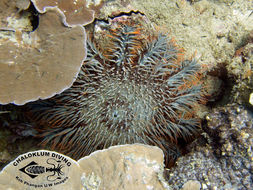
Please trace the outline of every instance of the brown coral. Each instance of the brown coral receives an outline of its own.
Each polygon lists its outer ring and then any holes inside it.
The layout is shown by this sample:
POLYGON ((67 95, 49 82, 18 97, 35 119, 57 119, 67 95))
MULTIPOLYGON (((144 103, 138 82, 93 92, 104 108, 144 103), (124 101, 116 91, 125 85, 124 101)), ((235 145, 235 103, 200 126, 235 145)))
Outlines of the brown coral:
MULTIPOLYGON (((32 0, 33 3, 36 8, 40 13, 45 13, 48 8, 53 7, 58 7, 61 11, 64 16, 63 21, 66 26, 83 25, 84 25, 88 24, 92 22, 94 18, 95 11, 92 9, 96 7, 96 6, 90 5, 84 0, 63 0, 65 1, 57 0, 32 0)), ((101 6, 100 3, 98 6, 101 6)))
POLYGON ((16 1, 1 0, 0 3, 0 28, 1 30, 5 29, 14 30, 9 24, 8 19, 15 17, 17 20, 19 16, 17 13, 19 8, 19 10, 21 10, 26 9, 28 5, 27 2, 28 1, 14 0, 16 1))
MULTIPOLYGON (((85 42, 86 37, 83 27, 79 26, 69 28, 62 25, 61 16, 57 8, 49 9, 46 14, 40 15, 39 25, 36 31, 32 32, 28 32, 20 30, 0 30, 0 87, 0 104, 14 103, 19 105, 39 98, 43 99, 51 97, 57 93, 59 93, 71 86, 77 75, 84 59, 86 56, 85 49, 86 51, 85 42)), ((7 20, 5 24, 4 27, 8 26, 8 22, 7 20)), ((4 23, 2 18, 1 25, 4 23)))

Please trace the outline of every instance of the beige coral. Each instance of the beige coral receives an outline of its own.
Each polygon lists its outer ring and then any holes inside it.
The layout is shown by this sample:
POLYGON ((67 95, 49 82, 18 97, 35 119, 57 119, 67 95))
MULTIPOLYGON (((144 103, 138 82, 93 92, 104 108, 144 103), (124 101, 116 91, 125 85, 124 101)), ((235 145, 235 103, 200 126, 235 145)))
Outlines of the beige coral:
MULTIPOLYGON (((13 27, 9 25, 8 19, 13 18, 14 18, 17 20, 22 19, 18 13, 18 9, 21 10, 26 9, 28 5, 27 2, 28 1, 15 0, 11 1, 7 0, 1 0, 0 3, 0 29, 3 30, 3 29, 8 30, 14 30, 14 28, 13 27)), ((30 1, 29 2, 30 4, 30 1)))
POLYGON ((64 15, 63 20, 63 21, 66 26, 85 25, 90 23, 94 20, 95 10, 96 6, 95 5, 93 6, 89 4, 84 0, 63 0, 65 1, 59 0, 31 0, 36 8, 40 13, 45 13, 48 8, 53 7, 58 7, 64 15))
POLYGON ((16 0, 16 7, 20 10, 24 10, 28 9, 28 8, 30 5, 30 0, 16 0))
MULTIPOLYGON (((77 26, 70 28, 63 26, 61 21, 62 17, 57 8, 52 8, 42 15, 40 15, 38 28, 33 32, 17 29, 13 26, 14 29, 2 30, 0 32, 0 104, 14 103, 20 105, 30 101, 36 100, 40 98, 43 99, 51 97, 57 93, 60 93, 71 86, 75 79, 86 56, 86 38, 84 28, 80 26, 77 26)), ((2 20, 0 28, 12 28, 12 18, 10 15, 4 23, 2 20)))
POLYGON ((162 150, 156 147, 146 145, 136 144, 131 145, 121 145, 112 147, 101 151, 97 151, 91 154, 89 157, 85 157, 79 160, 78 162, 80 166, 83 170, 82 177, 82 182, 83 186, 87 189, 105 189, 136 190, 142 190, 147 189, 162 190, 169 189, 163 177, 163 154, 162 150))
MULTIPOLYGON (((28 172, 39 166, 50 168, 54 167, 47 162, 58 164, 59 163, 61 167, 59 170, 63 173, 59 173, 59 180, 58 178, 54 180, 53 185, 50 189, 59 190, 83 189, 96 190, 108 189, 129 190, 161 190, 170 189, 163 177, 163 152, 160 148, 139 144, 133 144, 131 145, 124 145, 116 146, 100 151, 95 152, 90 155, 79 160, 77 162, 59 153, 43 150, 32 152, 21 155, 8 165, 3 170, 0 174, 0 189, 23 190, 29 186, 23 182, 26 181, 31 184, 44 186, 49 183, 46 176, 50 175, 45 170, 36 176, 34 180, 29 177, 28 173, 34 175, 28 172), (56 160, 47 161, 52 157, 56 160), (24 167, 28 169, 21 171, 24 167), (36 162, 31 164, 31 161, 36 162)), ((30 187, 30 189, 37 189, 34 187, 30 187)))

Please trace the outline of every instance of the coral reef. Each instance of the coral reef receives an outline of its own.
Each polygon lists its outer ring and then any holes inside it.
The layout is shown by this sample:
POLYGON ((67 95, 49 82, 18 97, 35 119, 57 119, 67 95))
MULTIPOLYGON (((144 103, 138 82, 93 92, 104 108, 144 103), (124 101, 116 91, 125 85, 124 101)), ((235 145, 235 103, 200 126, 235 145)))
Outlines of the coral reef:
POLYGON ((251 105, 249 101, 250 99, 250 95, 253 91, 253 71, 252 73, 253 67, 253 29, 250 34, 246 36, 245 37, 244 41, 242 41, 242 43, 235 52, 234 56, 231 62, 231 63, 226 66, 227 70, 228 70, 229 76, 234 82, 233 83, 232 91, 230 96, 233 101, 238 103, 250 106, 251 105))
POLYGON ((155 1, 153 0, 131 0, 123 1, 111 0, 105 2, 98 17, 100 19, 108 19, 108 15, 116 15, 123 12, 127 13, 132 10, 144 13, 152 23, 167 31, 174 36, 178 44, 186 50, 186 55, 190 56, 197 51, 196 57, 199 58, 199 63, 207 64, 211 68, 219 63, 230 63, 235 51, 242 41, 253 29, 253 25, 252 2, 247 0, 229 0, 221 0, 217 1, 209 0, 194 0, 190 1, 184 0, 172 0, 168 1, 160 0, 155 1))
MULTIPOLYGON (((6 23, 0 26, 1 29, 0 34, 0 80, 0 103, 3 104, 14 103, 18 105, 41 98, 42 99, 51 97, 57 93, 61 92, 72 85, 86 56, 86 38, 84 29, 80 26, 69 28, 62 25, 61 16, 58 9, 54 8, 44 14, 39 16, 39 24, 36 30, 31 33, 32 27, 22 29, 23 23, 15 18, 10 16, 6 18, 6 23)), ((0 9, 4 9, 6 7, 1 7, 0 9)))
MULTIPOLYGON (((44 139, 44 144, 48 142, 59 150, 65 148, 67 153, 71 154, 71 149, 77 152, 76 157, 117 143, 118 139, 123 139, 131 129, 128 125, 123 125, 124 122, 135 124, 139 122, 148 127, 148 134, 137 134, 138 140, 145 137, 148 144, 154 144, 159 146, 163 149, 166 159, 174 160, 179 156, 176 166, 167 171, 168 182, 173 189, 210 189, 219 189, 223 190, 234 189, 249 189, 252 184, 252 114, 248 109, 252 109, 253 100, 252 59, 252 37, 253 25, 252 2, 243 0, 172 0, 168 1, 160 0, 105 0, 102 7, 101 1, 67 1, 33 0, 34 5, 41 13, 55 6, 61 9, 61 17, 66 26, 72 26, 71 22, 67 23, 68 16, 63 14, 65 5, 60 4, 71 3, 67 12, 71 16, 77 16, 76 24, 92 22, 95 17, 95 28, 91 25, 84 27, 90 32, 90 27, 93 33, 90 38, 89 45, 89 56, 76 82, 72 88, 46 101, 35 102, 32 107, 34 119, 38 125, 37 130, 44 139), (132 49, 124 48, 135 53, 136 57, 145 58, 140 56, 149 51, 159 35, 149 32, 158 26, 160 31, 165 31, 175 37, 178 45, 184 48, 184 53, 189 57, 194 54, 199 64, 208 66, 208 71, 203 85, 209 85, 206 89, 211 96, 208 103, 210 107, 199 110, 196 104, 192 105, 195 109, 193 115, 186 115, 187 119, 193 119, 197 115, 203 118, 209 112, 204 125, 201 137, 182 149, 181 145, 185 145, 185 139, 181 137, 179 133, 173 134, 160 128, 155 132, 150 126, 157 123, 156 119, 145 123, 146 118, 160 110, 153 106, 147 107, 148 113, 141 111, 144 107, 138 106, 150 99, 145 98, 157 90, 142 90, 144 95, 136 98, 138 104, 133 105, 127 102, 131 106, 120 107, 121 103, 130 100, 130 92, 138 93, 142 92, 138 87, 125 89, 122 84, 126 82, 119 77, 117 86, 112 83, 105 88, 108 83, 99 83, 98 71, 104 76, 116 76, 108 72, 108 66, 118 72, 107 60, 113 60, 113 64, 119 63, 122 47, 134 45, 132 49), (128 35, 140 42, 124 44, 119 30, 115 30, 115 24, 122 21, 123 16, 131 16, 142 15, 146 22, 151 23, 146 31, 141 27, 132 30, 134 34, 128 35), (109 120, 98 120, 105 123, 100 126, 95 122, 101 115, 109 120), (115 135, 112 141, 101 141, 109 137, 108 132, 115 135), (58 5, 47 4, 40 8, 37 2, 44 3, 60 3, 58 5), (97 130, 89 130, 93 127, 107 127, 101 132, 97 130), (84 78, 96 85, 88 86, 83 83, 84 78), (93 98, 92 93, 104 92, 102 96, 93 98), (247 107, 224 105, 235 102, 247 107), (118 135, 120 130, 128 130, 122 137, 118 135), (122 117, 130 117, 136 120, 122 120, 122 117), (78 152, 75 147, 87 147, 78 152), (87 18, 77 19, 81 15, 87 15, 87 18), (112 99, 104 99, 108 93, 112 99), (91 106, 84 100, 92 100, 91 106), (83 118, 89 114, 89 121, 83 118), (101 91, 102 87, 110 92, 101 91), (111 102, 102 106, 102 102, 111 102), (87 136, 90 140, 82 141, 87 136), (109 105, 110 110, 104 114, 109 105), (121 126, 113 131, 116 125, 121 126), (135 115, 129 110, 135 110, 135 115), (69 140, 69 145, 63 144, 69 140), (70 118, 74 116, 76 117, 66 122, 70 118), (112 91, 116 86, 118 90, 112 91), (86 131, 90 132, 82 136, 86 131), (86 148, 91 144, 92 148, 86 148), (95 100, 99 100, 97 105, 95 100), (118 97, 115 101, 114 97, 118 97)), ((35 123, 27 123, 15 117, 16 109, 0 109, 0 168, 19 154, 36 149, 37 142, 41 139, 30 139, 33 134, 32 127, 35 123)), ((16 0, 12 1, 2 0, 0 4, 0 39, 10 39, 17 43, 20 39, 20 30, 25 35, 33 30, 29 11, 22 11, 28 8, 30 1, 26 0, 16 0)), ((181 53, 173 41, 167 37, 169 45, 175 49, 174 56, 170 61, 172 65, 177 62, 178 69, 182 63, 177 53, 181 53)), ((83 182, 96 187, 97 178, 90 174, 83 182)), ((133 63, 126 67, 125 74, 130 69, 139 70, 133 63)), ((124 57, 131 61, 137 59, 125 53, 124 57)), ((154 96, 163 98, 165 94, 160 91, 154 96)), ((160 74, 167 70, 167 66, 161 67, 160 74)), ((192 138, 198 128, 193 126, 192 138)), ((177 109, 176 116, 182 116, 181 111, 177 109)), ((162 124, 164 115, 160 114, 159 118, 162 124)), ((174 120, 173 127, 177 126, 179 121, 174 120)), ((144 128, 141 124, 134 129, 144 128)), ((146 82, 151 85, 151 77, 146 82)), ((168 74, 160 76, 166 78, 168 74)), ((161 35, 164 40, 166 35, 161 35)), ((195 62, 191 58, 189 62, 195 62)), ((198 68, 195 72, 201 72, 198 68)), ((124 77, 135 75, 124 75, 124 77)), ((39 17, 44 17, 42 13, 39 17)))
POLYGON ((63 0, 65 1, 57 0, 31 0, 36 8, 40 13, 45 13, 47 9, 49 9, 53 7, 58 7, 61 12, 64 16, 63 17, 63 23, 67 26, 86 25, 92 22, 94 18, 95 12, 98 9, 103 5, 102 1, 94 3, 88 2, 88 3, 84 0, 74 0, 76 1, 70 0, 63 0))
POLYGON ((132 145, 126 145, 114 146, 107 149, 101 151, 97 151, 93 153, 89 156, 78 160, 79 165, 83 170, 82 177, 81 177, 83 186, 87 189, 116 189, 129 190, 127 189, 136 190, 147 189, 166 190, 170 189, 163 176, 163 169, 164 167, 163 160, 164 162, 162 150, 156 147, 149 146, 140 144, 134 144, 132 145))
POLYGON ((61 94, 47 100, 27 104, 35 122, 39 125, 40 136, 44 138, 42 144, 51 144, 53 148, 77 158, 87 155, 96 150, 106 148, 112 145, 132 143, 142 143, 156 145, 164 150, 167 161, 174 159, 179 155, 177 147, 178 140, 187 141, 198 134, 199 120, 195 115, 194 107, 204 102, 204 93, 201 79, 203 70, 195 60, 184 60, 182 54, 173 41, 163 34, 142 30, 142 25, 130 17, 123 17, 108 25, 106 29, 100 28, 99 30, 110 32, 103 35, 104 42, 98 41, 91 36, 88 45, 88 55, 79 75, 72 87, 61 94), (101 43, 108 44, 103 46, 101 43))
POLYGON ((31 26, 30 20, 27 18, 32 15, 25 11, 21 14, 20 11, 28 8, 28 7, 30 3, 30 0, 28 6, 27 4, 28 2, 19 0, 15 1, 2 0, 0 3, 0 14, 1 12, 0 19, 0 31, 7 30, 14 30, 12 31, 18 30, 25 31, 29 31, 32 29, 31 26))
POLYGON ((31 1, 30 3, 30 0, 15 0, 16 2, 16 6, 19 10, 19 11, 28 9, 30 5, 31 1))
POLYGON ((1 59, 0 76, 1 80, 0 85, 1 90, 0 97, 0 103, 3 104, 13 103, 19 105, 35 100, 48 98, 70 87, 74 81, 86 56, 86 40, 85 31, 82 26, 92 22, 93 21, 95 12, 98 12, 103 3, 95 3, 83 1, 72 1, 68 0, 64 1, 46 1, 34 0, 32 5, 29 0, 22 0, 8 1, 4 0, 0 2, 0 53, 1 59), (34 9, 34 6, 42 14, 38 14, 34 9), (63 27, 60 20, 67 26, 72 28, 63 27), (35 22, 34 15, 37 17, 35 22))
POLYGON ((235 189, 246 190, 251 189, 252 185, 253 151, 252 152, 253 142, 253 113, 241 106, 233 105, 228 106, 215 109, 207 116, 207 125, 202 129, 206 132, 204 134, 206 141, 200 139, 190 146, 191 152, 185 156, 178 159, 177 163, 177 167, 168 170, 168 180, 169 184, 173 185, 175 189, 180 189, 183 183, 191 179, 198 180, 201 184, 202 189, 217 189, 221 190, 230 189, 235 189))
POLYGON ((40 150, 24 154, 19 156, 3 169, 0 173, 0 189, 8 189, 23 190, 30 186, 29 189, 36 189, 35 185, 43 187, 50 187, 55 190, 68 190, 72 189, 79 190, 83 189, 90 190, 114 189, 123 190, 145 190, 149 189, 162 190, 168 190, 170 189, 163 176, 164 167, 163 160, 163 153, 161 149, 151 146, 139 144, 135 144, 131 145, 123 145, 111 147, 101 151, 97 151, 88 156, 75 161, 66 156, 56 152, 44 150, 40 150), (29 163, 31 166, 31 160, 32 160, 33 167, 39 167, 40 171, 32 174, 37 176, 33 179, 19 170, 19 169, 27 166, 29 163), (48 164, 48 159, 55 160, 56 167, 59 162, 58 173, 49 172, 49 168, 52 168, 53 164, 48 164), (47 180, 50 179, 54 179, 54 181, 47 180), (47 185, 51 183, 51 187, 47 185))

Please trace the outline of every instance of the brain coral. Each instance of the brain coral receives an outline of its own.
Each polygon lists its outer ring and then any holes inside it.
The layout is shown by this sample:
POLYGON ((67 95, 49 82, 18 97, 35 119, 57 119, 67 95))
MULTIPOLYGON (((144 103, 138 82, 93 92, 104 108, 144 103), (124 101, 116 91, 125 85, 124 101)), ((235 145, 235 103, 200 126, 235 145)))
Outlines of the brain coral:
POLYGON ((101 46, 92 36, 88 43, 87 58, 76 81, 71 88, 56 96, 47 100, 35 102, 29 105, 33 118, 39 125, 40 136, 44 138, 43 144, 51 144, 53 148, 68 154, 76 158, 84 156, 98 149, 102 149, 112 145, 123 144, 142 143, 160 146, 167 155, 174 157, 177 153, 176 145, 179 138, 186 140, 190 139, 198 132, 199 124, 199 119, 195 117, 193 107, 203 101, 203 86, 201 80, 202 67, 194 60, 186 60, 182 58, 182 52, 168 36, 160 33, 153 33, 147 34, 142 31, 141 26, 132 20, 119 20, 110 26, 109 33, 104 37, 108 43, 101 46))

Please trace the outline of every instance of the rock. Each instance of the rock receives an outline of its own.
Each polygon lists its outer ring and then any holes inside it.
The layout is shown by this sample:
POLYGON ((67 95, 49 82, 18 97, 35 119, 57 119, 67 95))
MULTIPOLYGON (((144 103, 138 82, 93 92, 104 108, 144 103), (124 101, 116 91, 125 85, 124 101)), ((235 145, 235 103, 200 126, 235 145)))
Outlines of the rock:
POLYGON ((85 189, 105 189, 136 190, 153 189, 155 190, 170 189, 163 178, 163 155, 162 151, 158 148, 145 145, 137 144, 132 145, 125 145, 115 146, 105 150, 93 152, 90 156, 82 158, 78 162, 80 166, 83 170, 82 177, 82 183, 85 189))
POLYGON ((200 190, 201 185, 200 184, 197 180, 190 180, 186 182, 183 186, 181 190, 200 190))
POLYGON ((95 152, 90 155, 79 160, 77 162, 68 157, 56 152, 44 150, 29 152, 18 157, 3 169, 0 173, 0 189, 22 190, 27 189, 46 188, 51 187, 52 190, 68 190, 72 189, 101 190, 107 189, 128 190, 168 190, 170 189, 163 176, 163 170, 164 166, 163 161, 163 152, 160 148, 139 144, 133 144, 131 145, 123 145, 111 147, 107 149, 95 152))
POLYGON ((189 147, 190 153, 182 157, 177 160, 177 166, 169 170, 168 177, 168 183, 176 190, 180 189, 188 180, 198 180, 201 184, 203 189, 220 189, 218 190, 233 189, 248 190, 253 186, 252 179, 253 155, 252 149, 253 145, 253 120, 252 113, 244 107, 235 105, 230 105, 223 107, 214 109, 207 117, 207 125, 203 127, 205 138, 201 138, 196 141, 189 147))
POLYGON ((252 106, 253 104, 253 93, 250 94, 249 102, 252 106))

